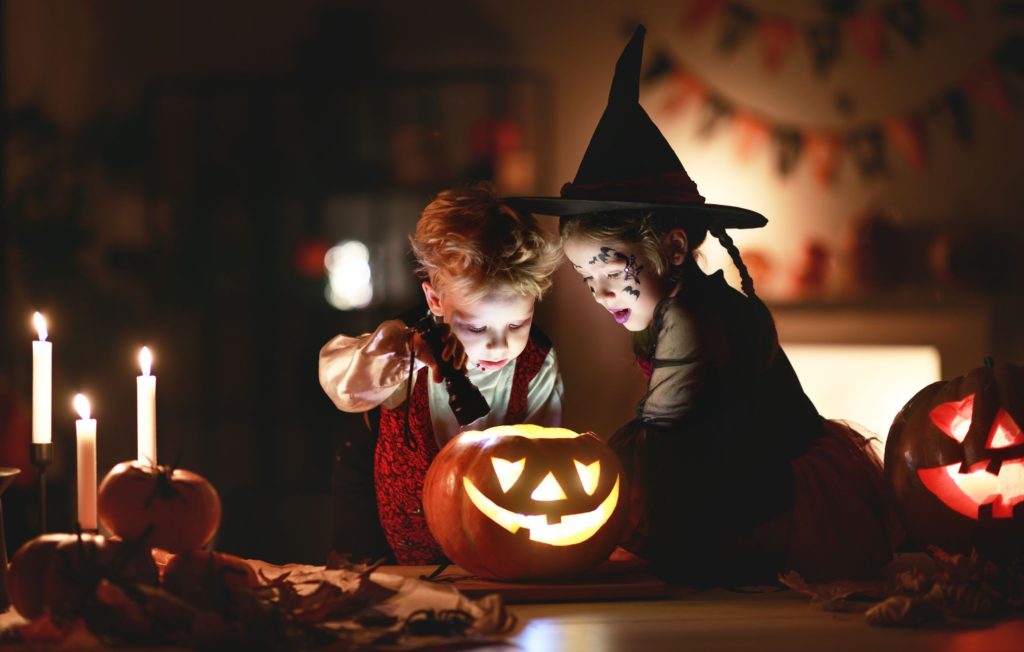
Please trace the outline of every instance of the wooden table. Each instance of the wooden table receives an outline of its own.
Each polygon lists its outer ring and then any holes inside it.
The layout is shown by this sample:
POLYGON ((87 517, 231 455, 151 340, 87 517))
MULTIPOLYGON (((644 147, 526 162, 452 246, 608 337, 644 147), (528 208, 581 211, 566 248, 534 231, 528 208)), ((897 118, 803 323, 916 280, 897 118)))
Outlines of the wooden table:
MULTIPOLYGON (((510 609, 522 621, 519 632, 509 641, 521 650, 544 652, 665 652, 689 650, 711 652, 790 652, 806 650, 833 652, 1024 652, 1024 619, 994 623, 989 627, 965 631, 942 629, 886 629, 868 625, 860 614, 826 612, 812 607, 806 597, 791 591, 762 594, 743 594, 719 590, 698 592, 672 589, 668 598, 654 601, 607 602, 511 605, 510 609)), ((510 645, 482 649, 506 652, 516 649, 510 645)))

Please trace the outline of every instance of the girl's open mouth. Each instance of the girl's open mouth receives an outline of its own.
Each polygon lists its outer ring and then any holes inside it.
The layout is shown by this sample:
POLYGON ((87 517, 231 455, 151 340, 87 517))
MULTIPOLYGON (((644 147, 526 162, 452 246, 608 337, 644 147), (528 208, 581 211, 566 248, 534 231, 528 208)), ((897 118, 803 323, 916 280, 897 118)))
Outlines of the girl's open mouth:
POLYGON ((627 322, 631 314, 631 309, 622 309, 620 310, 610 310, 611 313, 616 322, 621 324, 627 322))
POLYGON ((508 359, 503 359, 494 361, 484 360, 479 360, 477 364, 479 368, 485 371, 491 371, 499 369, 505 365, 508 361, 508 359))

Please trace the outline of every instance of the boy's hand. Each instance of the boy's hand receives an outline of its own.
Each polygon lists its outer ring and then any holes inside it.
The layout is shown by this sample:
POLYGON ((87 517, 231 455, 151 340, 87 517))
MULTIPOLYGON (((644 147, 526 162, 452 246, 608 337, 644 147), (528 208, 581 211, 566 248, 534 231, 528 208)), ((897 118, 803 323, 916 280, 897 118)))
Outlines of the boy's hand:
MULTIPOLYGON (((456 369, 464 370, 467 363, 467 357, 463 346, 459 340, 451 331, 448 325, 443 323, 436 326, 441 332, 441 338, 444 345, 441 355, 443 361, 452 361, 451 363, 456 369)), ((418 331, 413 331, 411 345, 414 355, 425 364, 431 368, 434 382, 441 382, 443 379, 439 365, 428 343, 418 331)))

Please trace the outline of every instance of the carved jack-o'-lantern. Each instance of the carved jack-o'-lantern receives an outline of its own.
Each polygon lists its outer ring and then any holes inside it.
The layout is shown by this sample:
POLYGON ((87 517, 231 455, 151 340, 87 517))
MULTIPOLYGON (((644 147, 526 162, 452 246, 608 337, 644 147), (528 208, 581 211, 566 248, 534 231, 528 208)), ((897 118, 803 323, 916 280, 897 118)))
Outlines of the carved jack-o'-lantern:
POLYGON ((1020 427, 1024 422, 1024 368, 1010 365, 984 366, 952 381, 935 383, 921 390, 898 414, 888 436, 885 460, 886 474, 908 534, 919 545, 937 545, 948 550, 966 551, 974 546, 996 557, 1024 553, 1024 436, 1020 427))
POLYGON ((579 434, 563 428, 545 428, 533 425, 514 425, 467 432, 456 437, 439 452, 426 476, 424 487, 425 517, 433 535, 450 560, 477 575, 501 579, 536 579, 566 577, 580 574, 605 560, 614 548, 624 527, 626 486, 620 465, 614 453, 592 433, 579 434))

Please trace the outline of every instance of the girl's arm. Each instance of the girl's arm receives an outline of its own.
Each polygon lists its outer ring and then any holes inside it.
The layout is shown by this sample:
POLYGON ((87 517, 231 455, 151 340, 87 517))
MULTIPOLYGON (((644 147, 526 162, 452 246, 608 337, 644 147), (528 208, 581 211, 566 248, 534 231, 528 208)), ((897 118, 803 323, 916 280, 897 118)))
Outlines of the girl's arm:
POLYGON ((669 303, 660 318, 653 362, 653 368, 646 395, 639 405, 639 415, 645 423, 664 426, 674 425, 686 419, 700 403, 717 377, 721 362, 727 355, 727 343, 722 324, 716 324, 707 315, 699 316, 691 309, 676 302, 669 303))
POLYGON ((562 423, 563 396, 564 390, 555 352, 553 348, 548 352, 541 368, 533 379, 529 382, 527 400, 527 411, 524 422, 549 427, 559 427, 562 423))
MULTIPOLYGON (((384 321, 374 332, 354 337, 339 335, 330 340, 319 352, 319 380, 324 390, 339 409, 348 412, 361 412, 374 408, 396 392, 408 378, 412 351, 412 331, 400 320, 384 321)), ((422 361, 415 360, 414 372, 425 365, 422 361)))

